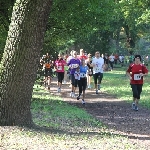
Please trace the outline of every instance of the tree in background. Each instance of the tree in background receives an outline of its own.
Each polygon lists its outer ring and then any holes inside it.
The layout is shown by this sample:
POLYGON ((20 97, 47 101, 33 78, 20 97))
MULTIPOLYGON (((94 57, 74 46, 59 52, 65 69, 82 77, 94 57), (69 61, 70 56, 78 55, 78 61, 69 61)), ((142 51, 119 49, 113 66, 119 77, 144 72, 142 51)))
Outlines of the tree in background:
POLYGON ((52 4, 52 0, 21 0, 23 1, 17 0, 13 8, 12 16, 7 39, 2 60, 1 64, 0 81, 0 125, 20 125, 28 126, 32 125, 32 118, 30 110, 30 106, 32 95, 33 86, 36 78, 36 72, 38 65, 40 52, 42 48, 44 36, 46 30, 46 26, 52 4))

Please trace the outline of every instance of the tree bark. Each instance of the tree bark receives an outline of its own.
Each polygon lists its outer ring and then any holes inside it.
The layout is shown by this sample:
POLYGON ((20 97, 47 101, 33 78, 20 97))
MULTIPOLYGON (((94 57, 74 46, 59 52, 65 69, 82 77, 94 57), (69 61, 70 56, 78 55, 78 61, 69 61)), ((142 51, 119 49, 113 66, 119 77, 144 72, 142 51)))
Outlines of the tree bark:
POLYGON ((46 29, 46 24, 48 20, 49 15, 52 4, 52 0, 17 0, 13 8, 11 23, 9 27, 8 35, 1 64, 2 68, 0 74, 0 125, 5 125, 10 126, 14 125, 23 126, 30 126, 33 124, 32 117, 30 109, 33 87, 34 83, 36 79, 36 72, 38 65, 40 56, 40 52, 42 48, 43 44, 44 36, 46 29))

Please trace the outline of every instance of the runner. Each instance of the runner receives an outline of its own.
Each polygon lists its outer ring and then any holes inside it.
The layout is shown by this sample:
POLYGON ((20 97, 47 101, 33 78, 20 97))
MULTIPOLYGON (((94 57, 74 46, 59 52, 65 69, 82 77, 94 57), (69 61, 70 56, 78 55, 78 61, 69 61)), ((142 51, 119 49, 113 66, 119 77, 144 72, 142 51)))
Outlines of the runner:
POLYGON ((53 75, 52 69, 53 63, 52 65, 51 60, 47 59, 46 59, 44 63, 43 68, 45 76, 44 80, 45 88, 48 84, 48 90, 50 90, 51 79, 53 75))
POLYGON ((146 67, 147 66, 144 66, 141 62, 141 56, 139 55, 135 55, 134 61, 133 63, 129 65, 129 67, 126 72, 127 76, 129 77, 132 90, 133 96, 133 98, 132 109, 138 111, 138 105, 140 98, 141 93, 142 91, 143 81, 143 77, 147 75, 148 75, 148 71, 146 67))
POLYGON ((81 60, 82 59, 86 60, 87 58, 88 57, 84 54, 84 50, 82 49, 80 49, 80 55, 76 56, 79 57, 77 58, 81 60))
POLYGON ((87 86, 90 90, 91 86, 91 79, 93 75, 93 70, 92 63, 92 59, 91 54, 88 54, 88 57, 85 61, 85 62, 87 65, 89 69, 89 71, 87 73, 87 86))
POLYGON ((62 80, 63 82, 64 76, 64 71, 65 73, 64 66, 66 65, 66 61, 62 59, 64 58, 63 57, 62 54, 58 54, 58 60, 55 61, 55 66, 57 74, 58 82, 58 90, 56 91, 61 92, 62 80))
POLYGON ((113 54, 113 52, 109 57, 109 62, 111 69, 112 72, 113 68, 115 57, 113 54))
POLYGON ((79 71, 77 72, 80 72, 78 79, 79 94, 77 98, 77 100, 79 100, 82 93, 82 104, 85 104, 85 92, 87 85, 87 79, 86 75, 88 70, 89 70, 88 66, 85 65, 85 60, 83 59, 81 59, 81 65, 79 67, 79 71))
POLYGON ((109 65, 109 58, 107 53, 105 53, 104 58, 103 56, 105 67, 105 71, 108 71, 109 65))
POLYGON ((75 79, 74 74, 76 70, 77 67, 80 66, 80 61, 77 57, 77 52, 75 51, 73 51, 73 58, 71 59, 70 60, 67 65, 69 66, 70 74, 71 83, 72 87, 71 85, 71 91, 70 95, 71 97, 75 97, 75 92, 77 85, 75 82, 75 79))
POLYGON ((95 54, 95 59, 94 57, 92 62, 93 68, 93 74, 95 86, 96 92, 96 94, 98 94, 98 90, 100 90, 100 85, 103 77, 103 73, 104 67, 103 69, 104 65, 104 59, 100 57, 100 52, 97 51, 95 54), (97 81, 98 79, 98 83, 97 85, 97 81))

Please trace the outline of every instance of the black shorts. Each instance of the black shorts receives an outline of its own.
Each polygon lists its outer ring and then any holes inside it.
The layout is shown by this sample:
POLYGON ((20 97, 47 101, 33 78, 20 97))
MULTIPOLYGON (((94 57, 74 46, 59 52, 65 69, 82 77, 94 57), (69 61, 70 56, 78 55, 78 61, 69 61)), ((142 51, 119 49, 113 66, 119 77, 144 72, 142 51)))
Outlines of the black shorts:
POLYGON ((57 72, 58 82, 62 83, 62 82, 64 78, 64 72, 57 72))
POLYGON ((101 83, 103 77, 103 73, 99 73, 101 72, 93 74, 94 82, 94 84, 97 84, 97 80, 98 80, 98 84, 102 84, 101 83))
POLYGON ((45 77, 51 76, 51 78, 53 73, 51 68, 45 68, 45 77))
POLYGON ((77 87, 78 83, 78 82, 77 78, 76 80, 74 74, 70 74, 70 76, 71 84, 75 87, 77 87))
POLYGON ((85 91, 87 86, 87 78, 86 77, 84 78, 80 78, 80 80, 78 80, 79 93, 82 93, 82 90, 85 91))

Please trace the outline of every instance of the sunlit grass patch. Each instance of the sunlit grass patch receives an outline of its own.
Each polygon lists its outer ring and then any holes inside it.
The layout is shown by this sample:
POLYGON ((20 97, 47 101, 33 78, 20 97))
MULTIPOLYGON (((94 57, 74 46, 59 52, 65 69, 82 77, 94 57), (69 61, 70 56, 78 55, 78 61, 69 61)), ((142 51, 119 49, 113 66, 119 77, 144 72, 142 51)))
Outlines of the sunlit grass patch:
POLYGON ((70 105, 62 100, 60 97, 47 94, 47 93, 41 86, 41 89, 36 89, 33 93, 32 104, 31 106, 33 115, 33 119, 36 124, 40 126, 44 126, 56 129, 60 129, 73 132, 83 131, 84 132, 88 130, 99 130, 99 128, 104 128, 104 127, 100 121, 98 121, 89 114, 86 111, 75 106, 70 105), (38 94, 41 93, 42 91, 42 94, 38 94))

